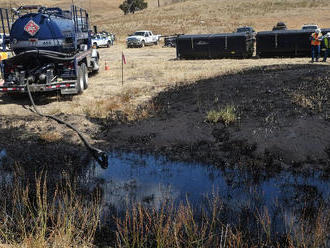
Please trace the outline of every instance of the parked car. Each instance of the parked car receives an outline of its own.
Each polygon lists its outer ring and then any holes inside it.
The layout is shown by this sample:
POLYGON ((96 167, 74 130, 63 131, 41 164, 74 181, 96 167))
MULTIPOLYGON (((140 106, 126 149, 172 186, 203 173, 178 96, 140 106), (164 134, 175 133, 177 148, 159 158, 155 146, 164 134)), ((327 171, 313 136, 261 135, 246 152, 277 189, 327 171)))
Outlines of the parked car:
POLYGON ((314 24, 304 24, 301 29, 304 30, 313 30, 313 31, 319 28, 318 25, 314 24))
POLYGON ((236 32, 240 33, 243 32, 247 33, 251 35, 254 40, 256 36, 256 32, 252 27, 248 26, 241 26, 243 27, 238 27, 236 30, 236 32))
POLYGON ((0 33, 0 49, 3 49, 3 45, 5 40, 6 48, 7 50, 9 47, 8 48, 9 44, 9 35, 5 35, 2 33, 0 33))
POLYGON ((164 37, 164 47, 176 47, 176 45, 177 35, 171 35, 173 36, 168 36, 164 37))
POLYGON ((96 48, 101 47, 110 47, 112 43, 110 38, 107 36, 103 34, 99 34, 101 33, 97 34, 96 34, 92 36, 92 45, 98 47, 96 48))
POLYGON ((128 36, 126 40, 127 48, 134 47, 143 47, 147 45, 157 45, 161 35, 154 35, 151 31, 145 30, 140 30, 142 31, 137 31, 132 35, 128 36))
POLYGON ((279 30, 287 30, 287 27, 285 23, 283 22, 278 22, 273 28, 272 30, 274 31, 279 30))

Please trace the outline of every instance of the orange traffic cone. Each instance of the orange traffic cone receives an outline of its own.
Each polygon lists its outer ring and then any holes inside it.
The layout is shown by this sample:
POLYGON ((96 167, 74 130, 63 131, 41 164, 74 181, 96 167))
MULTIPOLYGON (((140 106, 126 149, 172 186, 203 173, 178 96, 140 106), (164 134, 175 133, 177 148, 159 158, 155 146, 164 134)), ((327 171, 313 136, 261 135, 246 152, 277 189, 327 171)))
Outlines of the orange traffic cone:
POLYGON ((107 61, 105 61, 105 70, 110 70, 110 66, 107 64, 107 61))

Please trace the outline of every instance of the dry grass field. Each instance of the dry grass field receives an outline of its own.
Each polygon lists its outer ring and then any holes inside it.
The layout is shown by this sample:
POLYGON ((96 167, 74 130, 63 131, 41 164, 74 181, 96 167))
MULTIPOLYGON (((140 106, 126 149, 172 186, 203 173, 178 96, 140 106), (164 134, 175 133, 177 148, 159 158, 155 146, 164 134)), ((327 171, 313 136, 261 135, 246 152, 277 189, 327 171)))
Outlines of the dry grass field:
MULTIPOLYGON (((126 35, 138 29, 150 29, 159 34, 188 33, 208 33, 231 32, 238 26, 243 25, 251 25, 258 31, 269 30, 279 21, 284 21, 290 29, 299 29, 303 23, 316 23, 323 27, 329 26, 330 20, 329 12, 330 8, 328 0, 254 0, 254 1, 242 0, 159 0, 160 6, 158 9, 158 0, 147 0, 149 7, 142 11, 126 15, 118 8, 122 0, 74 0, 73 2, 82 7, 88 9, 92 20, 92 25, 97 25, 100 29, 106 29, 116 34, 122 42, 126 35)), ((66 0, 41 0, 37 2, 29 0, 21 1, 17 0, 13 1, 1 0, 2 6, 9 6, 10 1, 12 6, 33 3, 44 4, 48 6, 68 6, 72 1, 66 0)))

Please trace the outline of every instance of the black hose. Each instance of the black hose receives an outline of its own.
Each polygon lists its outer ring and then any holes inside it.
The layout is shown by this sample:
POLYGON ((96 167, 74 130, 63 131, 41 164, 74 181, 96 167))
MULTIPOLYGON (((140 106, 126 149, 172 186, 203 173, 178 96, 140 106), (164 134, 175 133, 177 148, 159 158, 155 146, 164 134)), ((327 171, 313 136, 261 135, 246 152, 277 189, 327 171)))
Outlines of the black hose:
POLYGON ((83 135, 82 135, 80 131, 78 130, 72 125, 66 122, 51 115, 46 115, 40 112, 37 108, 35 104, 28 84, 26 86, 29 97, 34 109, 34 113, 38 114, 40 116, 55 120, 56 121, 61 124, 65 125, 75 131, 83 142, 85 146, 86 146, 93 156, 101 166, 105 170, 108 166, 108 155, 103 151, 90 145, 83 135))

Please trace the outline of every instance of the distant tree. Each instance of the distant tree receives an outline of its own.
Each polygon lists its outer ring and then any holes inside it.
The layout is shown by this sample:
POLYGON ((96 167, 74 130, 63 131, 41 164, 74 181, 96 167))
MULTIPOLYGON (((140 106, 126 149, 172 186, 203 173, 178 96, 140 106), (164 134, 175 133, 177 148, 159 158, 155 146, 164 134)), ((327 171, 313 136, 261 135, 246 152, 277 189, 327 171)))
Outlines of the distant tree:
POLYGON ((124 1, 119 7, 124 13, 125 15, 129 13, 135 13, 133 12, 138 11, 147 8, 147 3, 142 0, 124 0, 124 1))

